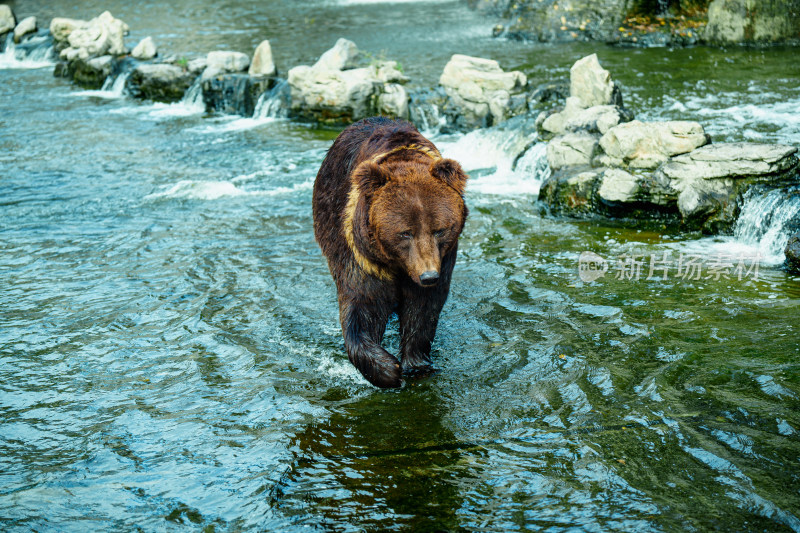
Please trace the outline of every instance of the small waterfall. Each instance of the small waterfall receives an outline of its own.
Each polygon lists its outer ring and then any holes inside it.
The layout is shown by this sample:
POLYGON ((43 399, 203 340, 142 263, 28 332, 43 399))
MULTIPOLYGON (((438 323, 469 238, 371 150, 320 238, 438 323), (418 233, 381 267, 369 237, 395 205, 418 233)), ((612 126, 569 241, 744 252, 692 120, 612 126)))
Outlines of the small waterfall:
POLYGON ((541 185, 546 179, 550 177, 551 171, 547 161, 546 153, 547 143, 543 142, 538 142, 532 146, 521 156, 516 161, 514 167, 514 171, 525 179, 528 179, 541 185))
POLYGON ((441 114, 437 105, 433 103, 422 103, 418 104, 412 104, 410 111, 410 118, 418 127, 419 131, 424 135, 431 136, 438 134, 446 123, 446 118, 441 114))
POLYGON ((737 242, 758 248, 759 252, 767 263, 781 263, 784 259, 784 250, 791 233, 800 227, 800 190, 789 190, 774 189, 766 191, 753 188, 748 191, 744 198, 742 208, 734 230, 734 238, 737 242))
POLYGON ((124 93, 128 78, 130 77, 132 71, 127 71, 119 74, 113 81, 109 90, 113 94, 121 97, 124 93))
POLYGON ((6 38, 5 47, 2 53, 0 53, 0 68, 5 69, 29 69, 51 67, 54 65, 55 53, 52 41, 48 34, 42 34, 33 36, 26 39, 18 45, 13 41, 13 32, 9 32, 6 38))
POLYGON ((253 119, 280 118, 284 118, 288 117, 290 101, 289 85, 287 80, 279 80, 277 84, 271 89, 265 92, 260 96, 255 108, 253 115, 253 119))
POLYGON ((133 71, 127 70, 107 77, 102 87, 99 91, 85 91, 82 93, 87 93, 94 96, 98 96, 108 98, 119 98, 125 96, 126 83, 132 72, 133 71))
POLYGON ((198 77, 189 88, 180 101, 180 105, 192 111, 199 112, 205 112, 205 103, 203 97, 202 82, 202 78, 198 77))
POLYGON ((443 155, 457 160, 470 175, 469 190, 483 194, 502 195, 537 194, 542 182, 550 174, 546 158, 546 143, 538 142, 536 132, 532 125, 533 121, 525 117, 516 117, 501 125, 490 128, 476 130, 458 137, 453 143, 439 142, 443 155))

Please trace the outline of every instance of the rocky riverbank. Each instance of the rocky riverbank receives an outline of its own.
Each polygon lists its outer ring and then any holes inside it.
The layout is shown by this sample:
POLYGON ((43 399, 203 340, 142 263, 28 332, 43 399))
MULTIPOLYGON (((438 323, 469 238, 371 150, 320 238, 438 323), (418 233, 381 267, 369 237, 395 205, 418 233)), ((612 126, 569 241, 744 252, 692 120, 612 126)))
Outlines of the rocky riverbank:
POLYGON ((698 44, 724 45, 737 44, 800 44, 800 0, 613 0, 602 2, 579 0, 472 0, 471 4, 476 8, 496 16, 500 22, 494 28, 494 36, 547 42, 582 41, 596 41, 632 46, 686 46, 698 44))
MULTIPOLYGON (((208 112, 253 116, 281 116, 325 125, 340 125, 378 114, 409 119, 421 128, 445 133, 490 128, 513 145, 518 168, 538 168, 545 163, 528 160, 546 153, 546 177, 538 195, 543 209, 555 216, 617 219, 628 225, 658 224, 709 234, 730 233, 739 215, 743 198, 752 188, 786 190, 800 183, 797 150, 791 146, 751 143, 714 143, 701 124, 690 121, 641 122, 635 119, 634 111, 624 106, 624 94, 593 53, 571 67, 569 83, 532 84, 522 72, 505 70, 494 60, 455 54, 444 67, 437 87, 409 88, 409 79, 398 62, 363 53, 353 42, 341 38, 312 65, 300 65, 283 71, 274 63, 270 41, 262 41, 251 56, 239 51, 214 51, 191 61, 163 54, 152 37, 144 38, 131 49, 125 43, 128 25, 107 12, 89 20, 54 18, 44 30, 31 17, 17 22, 8 6, 0 6, 0 43, 25 52, 25 46, 47 47, 56 65, 53 72, 91 90, 115 85, 131 97, 161 102, 192 101, 208 112)), ((787 258, 795 253, 787 247, 787 258)))

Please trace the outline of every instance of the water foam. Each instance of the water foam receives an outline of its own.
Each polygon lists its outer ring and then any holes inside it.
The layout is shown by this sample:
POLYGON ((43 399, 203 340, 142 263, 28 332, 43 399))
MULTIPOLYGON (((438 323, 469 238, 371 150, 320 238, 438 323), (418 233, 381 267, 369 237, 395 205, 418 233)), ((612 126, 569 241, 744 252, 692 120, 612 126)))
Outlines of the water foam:
POLYGON ((748 263, 755 261, 760 265, 775 266, 783 264, 785 257, 784 251, 790 235, 800 224, 800 191, 790 192, 778 189, 766 191, 751 189, 744 197, 742 208, 732 236, 715 236, 670 244, 666 246, 683 254, 711 259, 717 257, 727 257, 737 262, 742 259, 748 263))
POLYGON ((769 264, 781 264, 785 259, 784 251, 792 229, 792 225, 800 225, 800 190, 793 193, 778 189, 767 191, 759 191, 752 189, 745 196, 742 208, 734 230, 734 240, 738 243, 752 248, 763 257, 763 261, 769 264))
POLYGON ((459 137, 453 142, 439 143, 444 156, 457 160, 472 177, 468 185, 468 191, 489 195, 498 195, 537 194, 542 183, 550 173, 546 160, 546 143, 535 143, 536 137, 512 130, 490 129, 475 130, 459 137))
POLYGON ((169 104, 159 103, 154 104, 149 108, 143 109, 149 116, 158 119, 164 118, 187 117, 205 113, 205 104, 203 98, 201 80, 198 78, 190 87, 179 102, 169 104))
POLYGON ((263 93, 259 98, 254 110, 253 119, 270 119, 287 118, 290 104, 290 92, 288 80, 280 80, 273 88, 263 93))
MULTIPOLYGON (((289 88, 287 80, 281 80, 271 89, 262 93, 255 107, 253 117, 230 116, 220 120, 221 124, 216 124, 194 128, 190 131, 206 134, 225 133, 249 130, 278 121, 283 121, 288 117, 289 101, 289 88)), ((202 104, 202 94, 198 97, 189 97, 187 92, 187 100, 194 99, 194 105, 198 107, 202 104)))
POLYGON ((152 200, 173 198, 188 199, 211 200, 227 197, 239 196, 246 193, 231 182, 223 181, 189 180, 182 180, 164 191, 147 195, 144 200, 152 200))
POLYGON ((281 120, 276 118, 243 118, 235 117, 229 117, 221 124, 215 124, 201 127, 191 128, 190 131, 206 134, 211 134, 244 131, 252 129, 281 120))
POLYGON ((25 46, 19 47, 13 42, 13 32, 9 32, 6 39, 5 49, 0 55, 0 69, 35 69, 51 67, 55 65, 53 58, 55 54, 54 49, 47 37, 41 36, 35 36, 23 42, 25 46))
POLYGON ((688 115, 681 118, 699 120, 710 134, 721 139, 778 142, 794 145, 800 133, 800 96, 787 97, 772 93, 758 90, 752 86, 749 94, 738 93, 722 93, 688 97, 682 101, 671 98, 667 99, 666 113, 655 112, 653 119, 669 119, 674 112, 688 115))
POLYGON ((215 200, 228 197, 251 196, 277 196, 310 190, 313 186, 313 181, 309 180, 289 186, 281 186, 263 190, 243 190, 234 183, 237 179, 235 177, 233 181, 189 180, 181 180, 163 191, 150 194, 144 197, 146 201, 171 199, 215 200))
POLYGON ((107 99, 117 99, 125 96, 125 89, 127 81, 131 74, 131 71, 127 71, 115 76, 110 76, 105 80, 104 84, 100 90, 88 90, 71 93, 74 96, 85 96, 102 98, 107 99))

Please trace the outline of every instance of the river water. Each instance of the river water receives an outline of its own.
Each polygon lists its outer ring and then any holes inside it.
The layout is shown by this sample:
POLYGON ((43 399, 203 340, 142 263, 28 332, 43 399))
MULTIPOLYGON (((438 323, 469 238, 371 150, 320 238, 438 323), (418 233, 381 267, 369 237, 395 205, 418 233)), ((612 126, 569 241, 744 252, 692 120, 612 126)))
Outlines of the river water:
MULTIPOLYGON (((514 165, 508 131, 494 130, 432 138, 471 171, 468 219, 451 290, 433 350, 438 373, 391 392, 370 387, 347 361, 340 332, 334 286, 313 237, 310 202, 315 172, 337 132, 274 118, 207 116, 190 103, 166 105, 135 101, 116 90, 84 92, 43 68, 4 55, 0 63, 0 383, 0 528, 8 531, 163 530, 664 531, 800 531, 800 306, 800 280, 779 268, 787 226, 800 209, 797 196, 757 192, 747 198, 734 236, 716 238, 549 218, 535 202, 543 174, 543 145, 535 145, 514 165), (578 269, 581 252, 593 252, 607 261, 605 276, 582 282, 578 269), (689 259, 704 270, 686 273, 689 259)), ((490 20, 458 2, 283 1, 256 8, 255 3, 63 1, 55 12, 51 2, 23 0, 13 3, 17 15, 92 17, 107 9, 131 25, 130 43, 151 34, 164 51, 181 56, 228 48, 250 52, 261 39, 270 38, 281 73, 297 63, 310 64, 339 37, 350 37, 363 49, 401 61, 413 84, 432 85, 452 52, 482 55, 526 72, 534 84, 565 77, 572 62, 592 51, 623 85, 627 104, 643 119, 685 118, 703 122, 716 141, 753 140, 800 145, 800 74, 794 49, 618 49, 589 44, 541 45, 492 40, 490 20)), ((399 341, 394 320, 385 341, 395 352, 399 341)))

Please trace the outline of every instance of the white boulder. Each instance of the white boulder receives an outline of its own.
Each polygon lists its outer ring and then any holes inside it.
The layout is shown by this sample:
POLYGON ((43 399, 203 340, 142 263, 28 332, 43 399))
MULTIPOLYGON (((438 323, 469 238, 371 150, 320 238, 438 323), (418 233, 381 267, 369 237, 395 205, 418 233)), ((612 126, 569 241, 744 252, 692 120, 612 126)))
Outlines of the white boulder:
POLYGON ((332 48, 323 53, 313 67, 318 70, 333 70, 335 71, 356 68, 359 54, 357 46, 351 41, 340 37, 332 48))
POLYGON ((56 17, 51 20, 50 27, 50 32, 56 42, 67 42, 69 36, 75 29, 84 28, 88 25, 88 21, 75 19, 56 17))
POLYGON ((16 21, 13 13, 11 9, 8 5, 4 4, 0 4, 0 36, 1 36, 13 30, 16 26, 16 21))
POLYGON ((585 166, 591 163, 593 155, 598 143, 597 137, 593 135, 583 132, 576 132, 559 136, 551 140, 547 146, 547 158, 548 164, 553 171, 566 167, 573 166, 585 166))
POLYGON ((379 113, 402 117, 408 116, 408 94, 400 84, 408 80, 393 61, 377 61, 366 67, 352 68, 359 53, 354 43, 340 38, 334 47, 323 54, 313 66, 301 65, 288 70, 288 82, 290 87, 292 112, 304 118, 325 122, 350 122, 379 113))
POLYGON ((640 189, 639 179, 635 176, 621 169, 612 168, 604 170, 597 193, 600 199, 612 203, 629 203, 636 200, 636 196, 640 189))
POLYGON ((140 41, 132 50, 131 54, 134 58, 142 60, 148 60, 157 56, 157 48, 152 38, 149 36, 140 41))
POLYGON ((402 118, 408 118, 408 105, 409 97, 407 91, 402 85, 394 83, 384 85, 384 92, 378 96, 378 110, 380 114, 402 118))
POLYGON ((257 77, 264 76, 272 76, 276 75, 277 71, 273 58, 271 46, 268 40, 263 40, 257 47, 254 53, 253 58, 248 71, 248 75, 257 77))
POLYGON ((577 61, 570 69, 570 96, 578 98, 584 108, 588 108, 599 105, 608 105, 614 103, 615 84, 612 80, 609 71, 602 68, 596 54, 592 54, 577 61))
POLYGON ((14 30, 13 39, 15 43, 19 43, 22 41, 23 37, 37 30, 37 20, 35 16, 31 16, 24 19, 18 23, 14 30))
POLYGON ((124 37, 129 29, 127 24, 113 16, 107 11, 91 20, 83 26, 73 27, 67 37, 69 47, 61 51, 61 57, 70 61, 77 58, 84 59, 102 56, 107 54, 117 56, 125 54, 124 37))
POLYGON ((604 134, 610 129, 623 121, 622 113, 618 107, 613 105, 598 105, 588 108, 584 108, 580 98, 569 96, 566 100, 564 109, 547 117, 542 124, 542 129, 549 134, 559 135, 569 131, 575 131, 582 130, 604 134))
POLYGON ((600 138, 600 145, 605 154, 598 159, 598 163, 607 166, 622 166, 627 165, 633 168, 654 169, 673 156, 690 152, 708 143, 708 137, 699 123, 687 121, 645 122, 636 120, 612 127, 600 138))
POLYGON ((467 126, 481 126, 487 123, 495 124, 510 117, 509 105, 512 95, 522 93, 527 83, 527 77, 520 71, 504 72, 497 61, 481 58, 456 54, 451 57, 438 81, 452 102, 463 116, 467 126))
POLYGON ((206 67, 201 77, 204 81, 220 74, 243 72, 248 69, 250 63, 250 59, 248 55, 240 52, 230 51, 212 51, 207 54, 206 61, 206 67))
POLYGON ((735 203, 736 196, 743 185, 764 182, 788 182, 794 179, 800 165, 796 156, 797 149, 791 146, 741 142, 733 143, 711 144, 672 159, 661 167, 658 172, 670 180, 671 187, 678 191, 678 207, 683 218, 689 218, 726 208, 728 204, 735 203))

